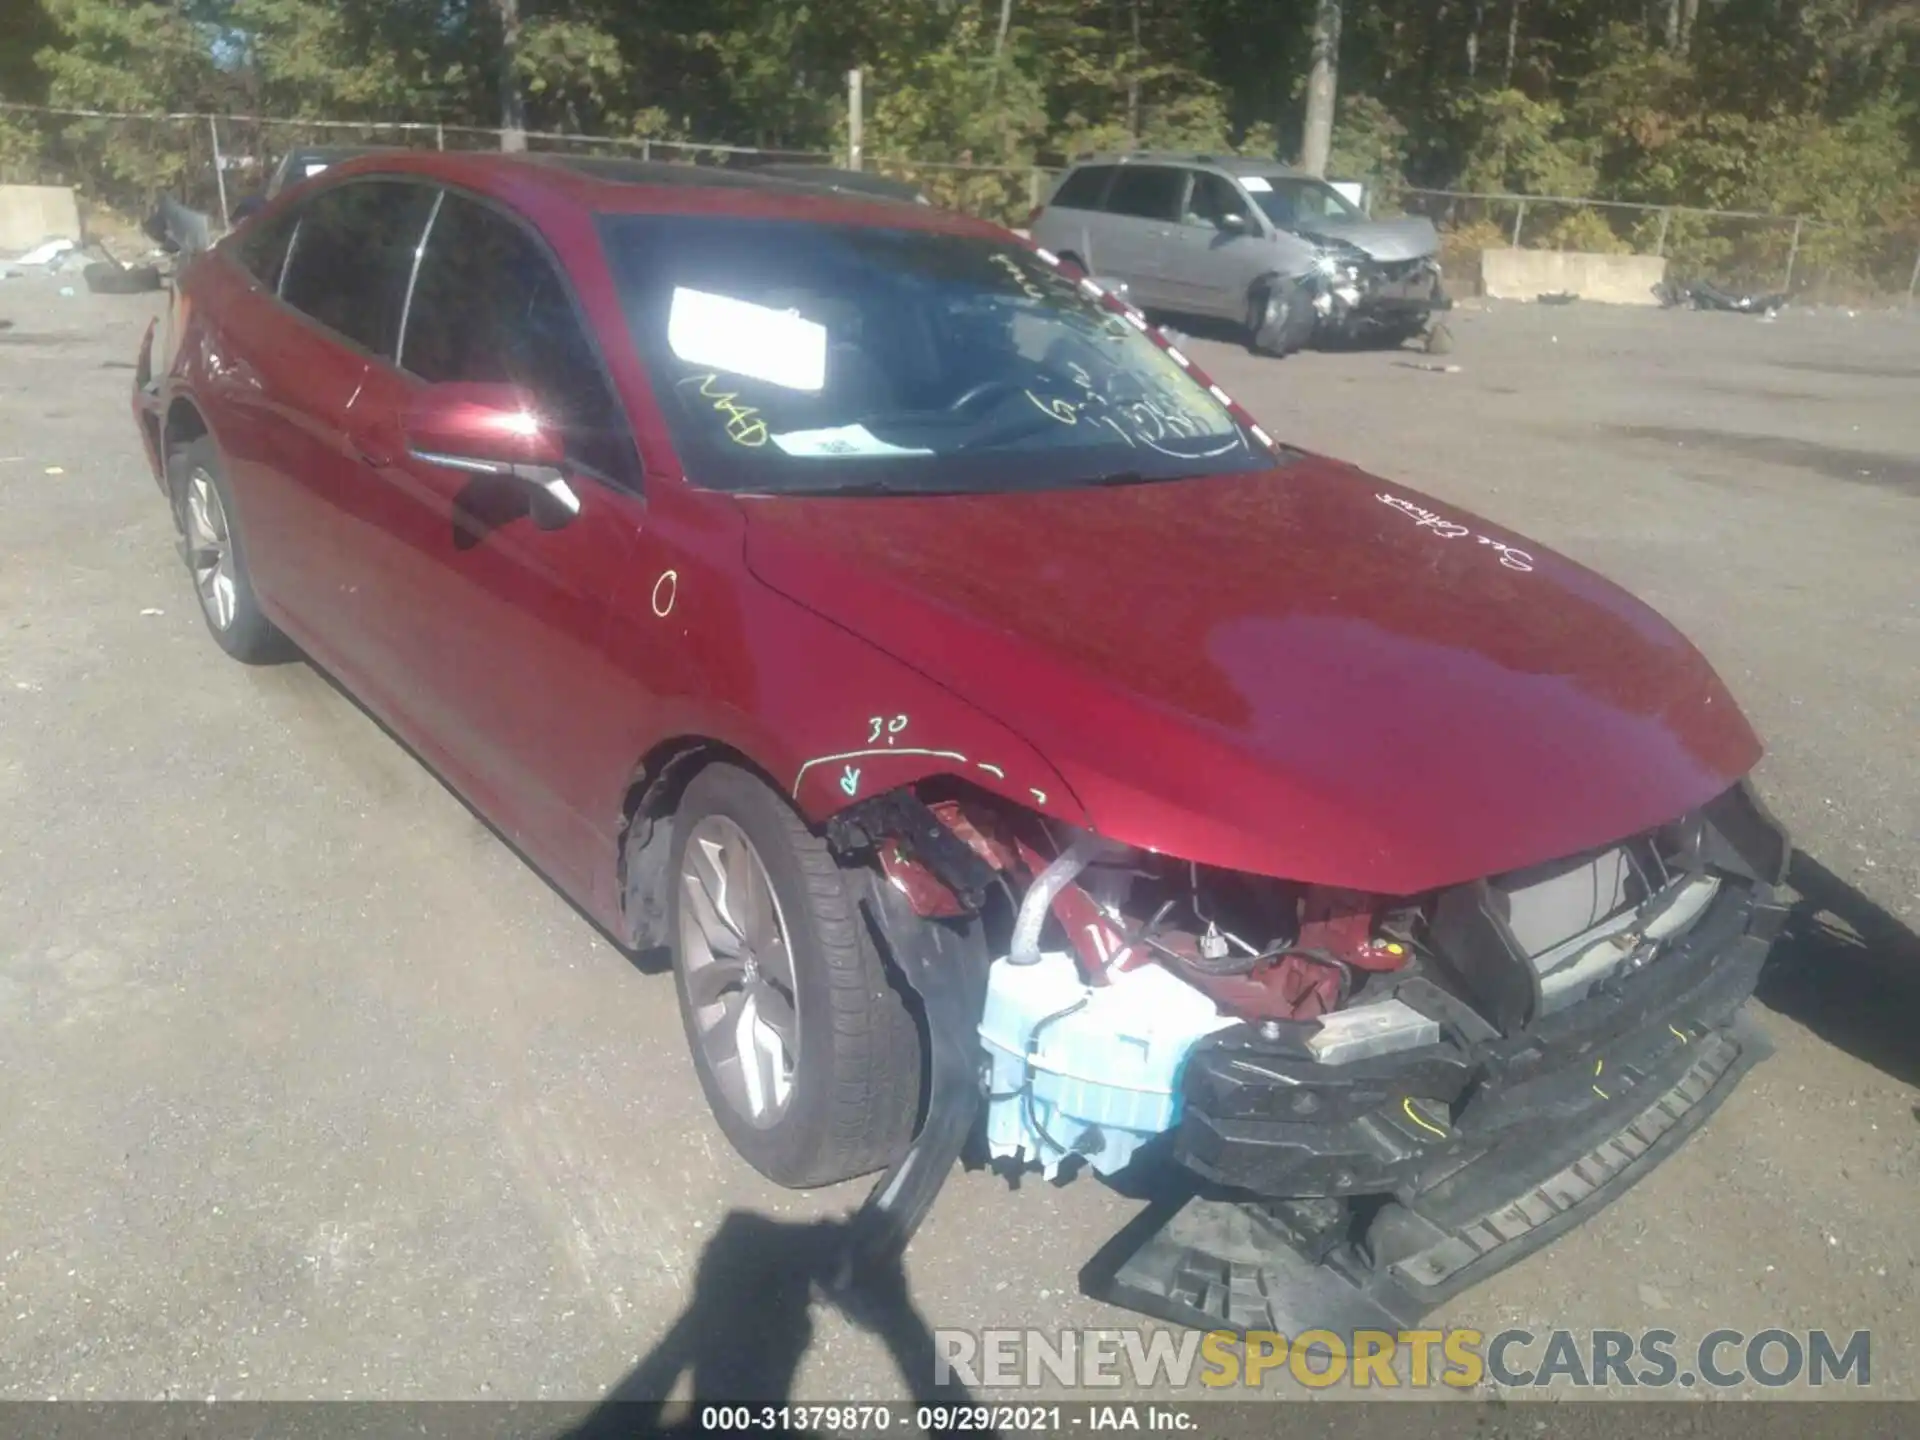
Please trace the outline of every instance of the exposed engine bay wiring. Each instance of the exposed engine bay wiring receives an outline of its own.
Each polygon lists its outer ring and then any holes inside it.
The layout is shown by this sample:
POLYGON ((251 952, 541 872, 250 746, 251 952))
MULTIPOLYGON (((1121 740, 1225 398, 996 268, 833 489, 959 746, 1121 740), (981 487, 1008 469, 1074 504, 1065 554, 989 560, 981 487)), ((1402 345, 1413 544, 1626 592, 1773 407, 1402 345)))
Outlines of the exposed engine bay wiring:
MULTIPOLYGON (((1540 980, 1502 987, 1495 976, 1526 970, 1559 975, 1581 933, 1604 922, 1614 927, 1596 940, 1633 935, 1627 915, 1700 871, 1700 827, 1690 820, 1558 862, 1425 896, 1395 897, 1233 871, 1137 849, 1066 825, 948 777, 876 795, 836 815, 827 828, 836 849, 864 857, 922 918, 977 921, 986 950, 1017 967, 1035 966, 1047 955, 1070 957, 1081 983, 1098 991, 1145 965, 1163 968, 1206 996, 1221 1015, 1252 1022, 1316 1020, 1334 1010, 1393 993, 1408 970, 1497 1011, 1504 995, 1547 1001, 1540 980), (1602 880, 1609 865, 1624 879, 1602 880)), ((1654 949, 1642 946, 1629 968, 1646 964, 1654 949)))
POLYGON ((1016 964, 1032 963, 1042 950, 1070 952, 1088 985, 1101 986, 1138 965, 1161 965, 1213 999, 1222 1012, 1250 1019, 1312 1019, 1347 1002, 1367 971, 1398 969, 1413 953, 1406 940, 1375 929, 1389 907, 1383 899, 1227 871, 1122 847, 977 794, 942 794, 929 787, 928 792, 880 797, 853 808, 839 824, 843 840, 860 840, 863 826, 916 837, 916 843, 878 841, 870 844, 885 878, 925 917, 954 917, 978 911, 989 928, 988 947, 1016 964), (951 852, 964 846, 964 864, 951 852))

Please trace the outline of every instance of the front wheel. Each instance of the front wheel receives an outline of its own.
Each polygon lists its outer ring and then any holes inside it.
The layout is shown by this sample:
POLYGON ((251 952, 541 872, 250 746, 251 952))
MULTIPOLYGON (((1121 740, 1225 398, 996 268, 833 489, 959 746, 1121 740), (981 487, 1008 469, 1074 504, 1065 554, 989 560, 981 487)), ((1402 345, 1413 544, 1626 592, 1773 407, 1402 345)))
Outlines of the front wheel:
POLYGON ((868 933, 852 889, 826 844, 781 797, 744 768, 715 763, 691 779, 674 816, 670 913, 679 1001, 699 1080, 719 1125, 742 1158, 771 1180, 796 1188, 830 1183, 881 1168, 910 1141, 919 1109, 922 1046, 914 1019, 868 933))
POLYGON ((1259 354, 1277 358, 1293 353, 1304 345, 1314 323, 1310 300, 1301 285, 1271 279, 1258 284, 1249 296, 1247 323, 1251 348, 1259 354))

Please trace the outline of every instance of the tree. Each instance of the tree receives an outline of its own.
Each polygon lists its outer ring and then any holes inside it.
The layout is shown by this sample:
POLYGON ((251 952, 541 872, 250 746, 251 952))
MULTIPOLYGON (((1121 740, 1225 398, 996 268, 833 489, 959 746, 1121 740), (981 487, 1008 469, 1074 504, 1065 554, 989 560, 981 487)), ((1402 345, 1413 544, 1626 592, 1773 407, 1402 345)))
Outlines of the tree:
MULTIPOLYGON (((691 138, 827 154, 843 143, 842 76, 855 65, 866 72, 869 156, 883 166, 908 157, 984 168, 918 171, 937 198, 1006 219, 1025 211, 1032 165, 1056 165, 1079 151, 1135 146, 1298 154, 1309 167, 1377 186, 1489 187, 1829 216, 1835 228, 1802 235, 1822 266, 1867 268, 1907 247, 1897 280, 1905 286, 1920 217, 1920 0, 1382 0, 1346 11, 1339 0, 36 0, 0 0, 0 93, 89 109, 271 114, 299 119, 436 121, 509 130, 691 138)), ((206 173, 205 127, 0 117, 0 167, 23 176, 51 149, 91 184, 137 189, 206 173)), ((1528 236, 1586 244, 1651 243, 1630 218, 1588 212, 1577 235, 1565 212, 1530 207, 1528 236)), ((229 149, 273 151, 298 132, 222 123, 229 149)), ((1687 253, 1703 264, 1744 263, 1727 246, 1687 253)), ((1668 246, 1695 244, 1676 220, 1668 246)))
POLYGON ((499 82, 501 106, 501 150, 522 152, 526 147, 526 120, 518 65, 521 31, 518 0, 495 0, 501 29, 501 56, 499 82))
POLYGON ((1301 152, 1301 167, 1310 174, 1321 175, 1325 173, 1331 145, 1338 74, 1338 56, 1341 26, 1340 0, 1317 0, 1312 31, 1311 65, 1307 85, 1306 114, 1301 152))
POLYGON ((10 0, 9 4, 0 8, 0 99, 18 103, 35 103, 45 98, 46 78, 35 62, 36 53, 54 40, 56 32, 51 19, 36 0, 10 0))

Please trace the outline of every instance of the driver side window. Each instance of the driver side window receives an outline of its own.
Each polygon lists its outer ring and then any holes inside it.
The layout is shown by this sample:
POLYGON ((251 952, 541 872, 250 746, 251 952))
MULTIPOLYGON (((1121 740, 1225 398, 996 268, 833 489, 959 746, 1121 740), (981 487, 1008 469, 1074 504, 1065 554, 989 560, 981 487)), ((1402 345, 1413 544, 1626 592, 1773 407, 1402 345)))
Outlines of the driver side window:
POLYGON ((560 425, 571 457, 608 480, 637 490, 639 466, 628 423, 572 302, 564 279, 541 245, 513 220, 467 197, 447 191, 433 220, 420 261, 398 364, 428 382, 512 383, 534 394, 544 414, 560 425))
POLYGON ((1220 230, 1227 229, 1226 217, 1232 214, 1244 218, 1249 207, 1232 183, 1216 173, 1196 171, 1193 177, 1185 212, 1182 217, 1183 224, 1220 230))

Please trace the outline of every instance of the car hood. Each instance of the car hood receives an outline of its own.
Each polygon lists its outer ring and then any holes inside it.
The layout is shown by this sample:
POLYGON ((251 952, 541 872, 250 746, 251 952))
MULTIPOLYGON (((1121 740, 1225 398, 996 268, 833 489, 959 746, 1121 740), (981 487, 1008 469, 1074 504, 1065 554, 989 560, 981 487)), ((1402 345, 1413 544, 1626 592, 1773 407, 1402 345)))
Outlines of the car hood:
POLYGON ((1298 222, 1294 228, 1309 238, 1340 241, 1356 246, 1376 261, 1389 263, 1437 255, 1439 244, 1437 232, 1429 219, 1415 216, 1386 220, 1356 220, 1320 219, 1298 222))
POLYGON ((1304 456, 1267 473, 1011 495, 745 498, 747 564, 763 583, 851 630, 996 718, 1036 747, 1073 789, 1095 829, 1128 843, 1231 868, 1404 895, 1573 853, 1665 822, 1721 792, 1754 765, 1760 745, 1704 658, 1658 615, 1597 575, 1510 533, 1334 462, 1304 456))

